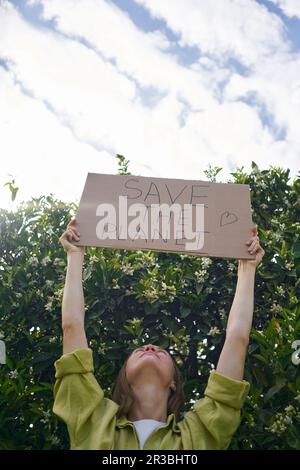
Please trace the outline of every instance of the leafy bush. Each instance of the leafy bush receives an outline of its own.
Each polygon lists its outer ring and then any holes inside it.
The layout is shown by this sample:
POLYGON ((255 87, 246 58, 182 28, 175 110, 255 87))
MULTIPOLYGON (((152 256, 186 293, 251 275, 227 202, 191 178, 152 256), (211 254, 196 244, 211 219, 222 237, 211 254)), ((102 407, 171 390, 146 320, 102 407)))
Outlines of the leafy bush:
MULTIPOLYGON (((108 397, 113 382, 127 352, 145 341, 172 348, 185 378, 185 389, 188 399, 184 411, 188 410, 194 401, 202 396, 211 368, 215 367, 224 341, 227 319, 234 296, 237 277, 237 260, 198 257, 169 253, 104 249, 89 247, 86 251, 83 276, 86 311, 86 327, 90 346, 94 352, 96 376, 108 397)), ((0 449, 57 449, 70 448, 66 427, 52 414, 54 373, 53 362, 62 355, 61 305, 66 269, 66 255, 59 241, 59 237, 77 208, 75 204, 67 205, 50 194, 19 205, 16 213, 0 209, 0 335, 5 342, 7 351, 7 365, 0 365, 0 449)), ((300 449, 300 367, 291 362, 292 342, 300 338, 299 276, 300 272, 299 205, 300 184, 299 177, 289 183, 289 171, 274 167, 261 172, 253 161, 251 174, 243 173, 243 167, 232 173, 231 183, 246 183, 250 185, 254 222, 258 224, 260 241, 266 253, 256 272, 254 320, 246 366, 245 379, 251 381, 251 388, 243 409, 242 422, 230 445, 231 449, 300 449)), ((207 171, 207 177, 213 181, 220 169, 207 171)), ((123 156, 119 156, 125 175, 128 170, 123 156)))

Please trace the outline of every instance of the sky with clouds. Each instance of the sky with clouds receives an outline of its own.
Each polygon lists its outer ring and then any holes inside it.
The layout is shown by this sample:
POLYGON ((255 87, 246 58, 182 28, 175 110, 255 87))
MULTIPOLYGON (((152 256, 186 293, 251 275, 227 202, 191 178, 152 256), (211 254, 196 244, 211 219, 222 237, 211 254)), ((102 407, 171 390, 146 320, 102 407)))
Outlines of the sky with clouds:
POLYGON ((292 178, 298 174, 300 157, 300 0, 0 0, 0 207, 12 208, 21 201, 50 192, 65 201, 79 202, 87 172, 117 174, 116 154, 120 153, 130 160, 130 170, 134 175, 207 180, 204 172, 209 165, 224 167, 217 180, 227 182, 231 171, 242 166, 249 172, 253 160, 264 170, 274 165, 289 169, 292 178), (11 178, 11 174, 20 189, 15 203, 10 203, 10 193, 4 185, 11 178))

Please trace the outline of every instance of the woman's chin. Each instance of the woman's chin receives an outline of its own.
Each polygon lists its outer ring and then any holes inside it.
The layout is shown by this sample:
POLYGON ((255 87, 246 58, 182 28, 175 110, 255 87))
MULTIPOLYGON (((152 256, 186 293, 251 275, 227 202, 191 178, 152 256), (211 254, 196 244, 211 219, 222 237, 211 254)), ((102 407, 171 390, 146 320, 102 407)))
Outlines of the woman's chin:
POLYGON ((158 363, 159 359, 157 356, 156 356, 152 354, 148 354, 146 355, 145 353, 145 355, 140 358, 140 359, 142 362, 149 361, 157 361, 158 363))

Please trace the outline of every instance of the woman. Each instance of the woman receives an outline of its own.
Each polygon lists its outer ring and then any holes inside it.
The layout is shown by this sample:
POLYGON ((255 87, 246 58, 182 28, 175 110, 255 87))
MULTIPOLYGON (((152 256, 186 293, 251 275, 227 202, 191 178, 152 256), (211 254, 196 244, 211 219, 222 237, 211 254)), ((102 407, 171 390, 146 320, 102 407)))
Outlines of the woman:
POLYGON ((170 353, 156 345, 148 344, 133 351, 127 358, 119 374, 113 390, 112 399, 104 397, 103 390, 94 377, 92 352, 88 345, 84 327, 84 301, 82 283, 82 268, 85 248, 72 245, 72 240, 80 241, 80 234, 76 228, 76 219, 73 219, 59 239, 67 253, 67 271, 62 306, 63 356, 55 362, 56 374, 56 382, 54 388, 54 413, 66 423, 69 431, 71 449, 136 449, 173 450, 226 449, 240 422, 240 412, 250 386, 249 382, 243 380, 245 359, 249 340, 253 314, 255 270, 265 253, 259 242, 256 224, 251 228, 252 236, 246 243, 251 254, 255 254, 255 260, 239 260, 237 286, 227 325, 225 342, 216 369, 211 371, 203 398, 196 401, 192 410, 186 413, 181 421, 177 422, 178 412, 184 401, 183 388, 179 370, 170 353))

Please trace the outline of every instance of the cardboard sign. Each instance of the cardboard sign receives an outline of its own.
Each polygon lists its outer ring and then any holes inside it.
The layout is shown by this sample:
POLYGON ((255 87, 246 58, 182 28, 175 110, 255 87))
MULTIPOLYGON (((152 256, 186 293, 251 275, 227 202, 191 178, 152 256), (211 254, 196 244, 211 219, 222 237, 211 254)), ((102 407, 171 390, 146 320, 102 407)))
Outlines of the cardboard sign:
POLYGON ((182 253, 203 256, 245 259, 255 259, 255 255, 250 255, 245 243, 251 236, 252 221, 249 184, 215 183, 207 181, 128 176, 88 173, 85 185, 76 215, 77 227, 81 235, 80 242, 72 241, 76 245, 141 250, 151 250, 182 253))

